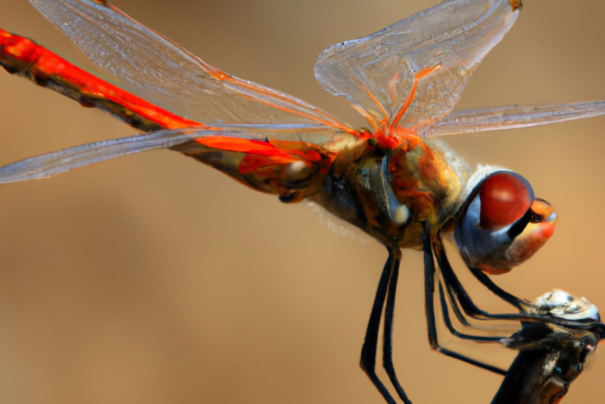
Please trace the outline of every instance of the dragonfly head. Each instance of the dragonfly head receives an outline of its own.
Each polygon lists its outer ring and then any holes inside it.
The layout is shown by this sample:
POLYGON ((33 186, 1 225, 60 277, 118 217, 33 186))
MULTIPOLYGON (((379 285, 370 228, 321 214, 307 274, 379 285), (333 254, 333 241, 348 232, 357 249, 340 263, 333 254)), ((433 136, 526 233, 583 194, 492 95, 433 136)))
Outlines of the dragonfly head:
POLYGON ((484 177, 475 185, 468 198, 456 223, 455 232, 455 239, 462 256, 468 265, 482 270, 490 274, 502 274, 521 264, 535 254, 553 234, 557 217, 550 204, 543 200, 534 197, 533 190, 527 180, 515 173, 508 171, 495 171, 484 177))

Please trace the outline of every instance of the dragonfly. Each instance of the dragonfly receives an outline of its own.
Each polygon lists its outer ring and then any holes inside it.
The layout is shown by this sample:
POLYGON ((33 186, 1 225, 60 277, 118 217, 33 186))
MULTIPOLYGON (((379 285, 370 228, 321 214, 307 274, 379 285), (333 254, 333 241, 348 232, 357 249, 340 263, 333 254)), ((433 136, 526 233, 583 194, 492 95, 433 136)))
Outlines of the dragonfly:
MULTIPOLYGON (((465 202, 478 201, 475 186, 495 171, 484 171, 472 181, 451 169, 445 182, 449 185, 458 181, 460 189, 470 184, 466 190, 458 192, 459 199, 445 202, 456 217, 436 219, 435 234, 415 224, 427 223, 422 198, 402 197, 393 192, 392 156, 359 168, 365 183, 372 192, 377 191, 376 200, 363 202, 374 212, 360 220, 351 213, 352 205, 345 200, 331 201, 317 199, 322 192, 312 188, 326 183, 322 175, 331 176, 336 156, 347 154, 360 142, 378 150, 395 150, 397 146, 389 143, 401 138, 416 139, 440 135, 529 126, 600 114, 601 103, 497 109, 449 114, 475 66, 511 26, 519 11, 519 4, 507 2, 447 2, 432 11, 420 14, 366 40, 380 43, 387 33, 403 29, 415 21, 429 22, 432 27, 445 30, 443 46, 428 58, 431 63, 412 67, 410 57, 395 56, 383 63, 396 69, 380 87, 382 101, 376 101, 375 82, 367 93, 364 88, 342 88, 340 68, 348 66, 328 51, 316 70, 321 83, 331 92, 344 98, 368 119, 369 130, 355 130, 316 108, 287 96, 232 77, 194 58, 210 82, 224 83, 223 87, 205 89, 207 93, 227 91, 230 97, 239 97, 243 111, 215 110, 211 118, 192 119, 196 113, 186 110, 188 91, 163 91, 165 99, 155 102, 159 83, 137 76, 134 83, 123 83, 124 93, 110 87, 115 98, 97 97, 99 88, 74 87, 76 68, 58 73, 63 83, 46 82, 40 75, 31 75, 40 83, 68 93, 85 105, 101 107, 124 119, 139 129, 152 134, 89 145, 23 161, 3 168, 5 182, 46 176, 102 160, 154 148, 173 148, 223 170, 241 182, 258 189, 279 195, 280 201, 288 203, 311 199, 364 230, 386 245, 400 233, 405 247, 423 248, 427 256, 436 250, 443 271, 448 292, 463 294, 445 262, 439 232, 455 222, 464 223, 473 214, 465 202), (437 23, 452 8, 466 17, 482 21, 459 49, 451 46, 460 39, 453 33, 459 28, 437 23), (383 234, 384 220, 392 224, 392 233, 383 234), (452 84, 449 92, 442 88, 435 90, 436 84, 452 84), (415 207, 401 202, 406 198, 419 202, 415 207), (256 120, 268 107, 273 115, 256 120), (210 160, 216 150, 221 152, 220 161, 210 160), (243 123, 228 120, 248 114, 243 123), (467 73, 459 74, 463 58, 467 73), (373 214, 378 217, 374 224, 367 218, 373 214), (404 227, 411 230, 407 235, 400 231, 404 227), (457 62, 448 60, 447 51, 457 62), (448 97, 431 98, 437 93, 448 97), (288 116, 290 120, 282 121, 281 115, 288 116), (493 19, 482 20, 478 17, 489 16, 493 19), (194 146, 204 151, 187 149, 194 146), (181 100, 174 99, 177 92, 181 100)), ((514 217, 514 223, 549 227, 552 231, 554 217, 546 204, 534 197, 529 184, 519 176, 498 170, 492 178, 527 190, 524 203, 539 204, 538 208, 523 208, 521 217, 514 217)), ((482 251, 470 251, 475 245, 461 223, 457 231, 459 244, 469 265, 494 273, 508 271, 513 264, 501 258, 485 260, 482 251)), ((74 8, 78 12, 97 10, 86 16, 104 23, 111 20, 112 28, 104 31, 116 35, 127 28, 128 22, 117 23, 123 15, 105 3, 76 2, 74 8), (116 13, 108 18, 98 10, 116 13)), ((362 358, 364 369, 387 400, 393 400, 371 369, 376 350, 379 316, 375 311, 371 321, 362 358)), ((42 14, 68 32, 85 28, 54 2, 37 3, 37 7, 50 9, 42 14)), ((385 273, 391 280, 387 311, 393 309, 399 251, 391 246, 385 273)), ((28 72, 31 61, 9 49, 8 70, 17 73, 28 72)), ((105 70, 120 81, 128 82, 129 78, 120 76, 121 69, 112 56, 112 65, 103 65, 105 70)), ((25 46, 21 37, 6 33, 7 48, 25 46)), ((88 36, 79 32, 72 38, 85 48, 88 36)), ((534 252, 533 245, 531 251, 523 250, 515 265, 534 252)), ((351 41, 331 48, 334 54, 341 52, 351 41)), ((515 305, 524 304, 511 296, 497 292, 515 305)), ((86 75, 86 86, 101 82, 86 75)), ((108 51, 86 47, 83 51, 104 53, 108 51)), ((530 319, 513 313, 509 318, 515 320, 530 319)), ((468 301, 462 301, 463 309, 473 310, 468 301)), ((183 50, 167 42, 177 54, 183 50)), ((477 272, 477 276, 489 284, 489 280, 477 272)), ((436 336, 432 335, 432 344, 437 349, 436 336)), ((350 190, 349 179, 341 186, 350 190)), ((341 189, 338 180, 332 188, 341 189)), ((214 105, 218 98, 212 98, 209 105, 214 105)), ((405 402, 403 389, 398 393, 405 402)), ((341 167, 348 167, 348 162, 341 162, 341 167)), ((500 222, 489 226, 502 227, 500 222)), ((379 68, 374 74, 383 75, 379 68)), ((443 189, 430 192, 443 193, 443 189)))

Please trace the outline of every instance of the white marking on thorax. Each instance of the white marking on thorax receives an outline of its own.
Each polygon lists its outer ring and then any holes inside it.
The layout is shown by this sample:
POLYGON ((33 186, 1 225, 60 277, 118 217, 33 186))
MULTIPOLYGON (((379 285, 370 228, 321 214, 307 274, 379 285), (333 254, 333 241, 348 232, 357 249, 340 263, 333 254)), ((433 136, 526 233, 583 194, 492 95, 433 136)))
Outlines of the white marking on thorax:
POLYGON ((304 170, 309 169, 304 161, 295 161, 287 166, 286 171, 287 175, 290 177, 296 177, 296 176, 301 174, 304 170))
POLYGON ((393 210, 392 213, 392 217, 395 224, 401 225, 405 223, 409 220, 410 215, 410 211, 406 205, 400 205, 400 206, 393 210))
POLYGON ((388 162, 386 158, 382 161, 382 185, 386 194, 386 203, 387 213, 392 222, 398 225, 404 225, 410 218, 410 213, 409 209, 406 205, 399 203, 390 185, 390 173, 388 170, 388 162))

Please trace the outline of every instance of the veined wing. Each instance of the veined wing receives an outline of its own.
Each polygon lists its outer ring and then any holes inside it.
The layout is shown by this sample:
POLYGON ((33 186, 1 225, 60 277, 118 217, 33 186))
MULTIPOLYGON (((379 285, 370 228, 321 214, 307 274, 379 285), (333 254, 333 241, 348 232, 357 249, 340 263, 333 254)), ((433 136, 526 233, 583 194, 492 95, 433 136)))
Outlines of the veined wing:
POLYGON ((198 130, 194 129, 180 129, 178 130, 161 130, 149 135, 141 135, 91 143, 25 159, 0 167, 0 184, 36 179, 48 178, 71 170, 107 160, 144 151, 162 148, 167 148, 180 143, 193 140, 198 130))
MULTIPOLYGON (((120 88, 81 69, 47 49, 26 38, 5 31, 0 28, 0 66, 12 73, 26 78, 41 86, 49 88, 73 99, 88 107, 97 107, 128 123, 134 127, 145 132, 151 132, 163 129, 203 128, 207 131, 246 132, 251 135, 255 133, 280 133, 282 137, 287 132, 290 137, 295 136, 307 138, 311 132, 315 138, 320 132, 332 133, 335 129, 329 125, 315 122, 311 124, 235 124, 216 123, 212 125, 190 120, 174 114, 120 88)), ((320 141, 319 139, 308 139, 309 142, 320 141)))
POLYGON ((605 101, 598 101, 594 102, 544 105, 517 105, 469 110, 456 111, 437 123, 424 133, 424 137, 432 137, 497 130, 530 127, 579 119, 605 115, 605 101))
POLYGON ((122 88, 156 105, 184 118, 205 123, 221 123, 236 124, 240 123, 261 124, 285 123, 290 124, 326 125, 353 133, 352 129, 322 110, 286 94, 229 75, 209 65, 168 39, 138 23, 104 0, 29 0, 49 20, 67 34, 70 38, 96 65, 119 81, 122 88))
POLYGON ((330 164, 333 155, 348 142, 358 140, 358 138, 336 130, 327 131, 324 127, 315 127, 300 125, 226 125, 211 130, 200 128, 167 129, 148 134, 97 142, 25 159, 0 168, 0 184, 35 179, 47 178, 74 169, 111 159, 150 150, 170 148, 194 156, 199 160, 223 171, 241 181, 262 176, 262 184, 268 177, 282 175, 282 171, 297 174, 302 170, 312 171, 316 166, 330 164), (307 136, 314 142, 305 141, 307 136))
POLYGON ((155 132, 150 134, 93 143, 23 160, 0 168, 0 183, 6 183, 48 177, 80 167, 126 155, 161 148, 170 148, 195 158, 258 190, 279 195, 283 202, 298 201, 317 192, 336 153, 344 148, 363 140, 356 133, 350 134, 321 122, 294 124, 281 123, 277 124, 250 123, 238 124, 218 123, 206 124, 183 118, 138 97, 84 71, 28 39, 0 30, 0 65, 10 72, 28 78, 38 84, 53 89, 90 107, 94 106, 104 110, 145 132, 155 132))
POLYGON ((442 3, 394 24, 370 36, 341 43, 330 47, 321 54, 315 68, 316 76, 321 85, 331 93, 342 98, 363 114, 373 127, 382 126, 412 128, 419 135, 430 125, 450 112, 459 99, 468 79, 483 58, 502 38, 516 20, 519 9, 519 2, 515 0, 447 0, 442 3))

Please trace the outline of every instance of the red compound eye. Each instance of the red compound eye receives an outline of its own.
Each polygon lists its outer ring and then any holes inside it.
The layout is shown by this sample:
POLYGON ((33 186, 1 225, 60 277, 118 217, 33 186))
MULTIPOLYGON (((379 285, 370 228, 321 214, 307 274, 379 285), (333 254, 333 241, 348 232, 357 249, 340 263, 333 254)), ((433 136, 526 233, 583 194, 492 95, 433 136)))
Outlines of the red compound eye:
POLYGON ((533 192, 527 182, 519 176, 510 172, 500 172, 492 175, 485 180, 480 191, 481 210, 480 217, 480 227, 487 230, 496 230, 513 223, 522 217, 528 210, 531 206, 533 201, 533 192))

